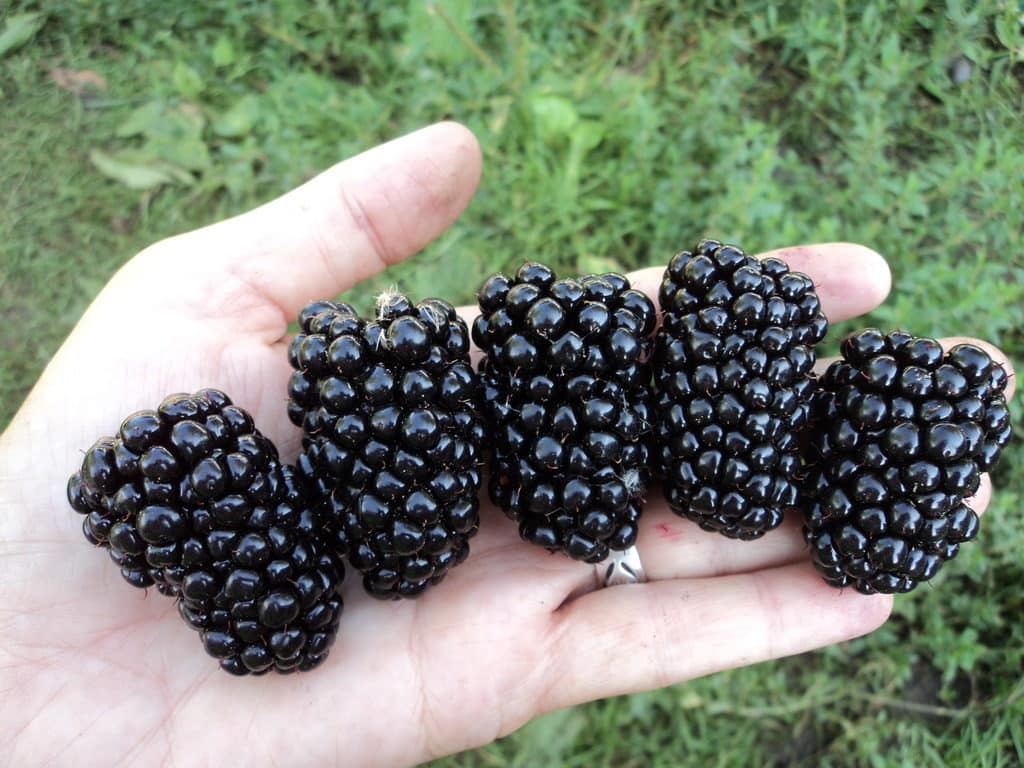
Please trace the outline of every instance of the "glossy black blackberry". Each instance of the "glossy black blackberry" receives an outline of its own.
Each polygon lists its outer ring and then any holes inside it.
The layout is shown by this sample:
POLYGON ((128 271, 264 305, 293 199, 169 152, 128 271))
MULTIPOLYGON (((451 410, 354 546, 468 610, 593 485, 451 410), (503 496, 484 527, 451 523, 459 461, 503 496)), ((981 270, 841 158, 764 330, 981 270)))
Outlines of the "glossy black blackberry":
POLYGON ((320 509, 332 532, 335 551, 347 554, 351 564, 363 573, 366 591, 379 598, 413 597, 440 580, 469 554, 469 541, 479 528, 479 494, 484 428, 479 415, 479 381, 469 361, 469 330, 449 303, 429 298, 414 306, 404 296, 386 294, 379 300, 377 317, 363 320, 348 304, 316 301, 299 314, 300 332, 290 345, 290 359, 295 370, 289 385, 291 420, 304 428, 304 449, 298 465, 321 497, 320 509))
POLYGON ((963 502, 979 488, 980 473, 992 469, 1012 434, 1005 396, 1008 375, 983 349, 965 343, 944 352, 936 340, 868 329, 847 338, 841 346, 842 359, 833 363, 822 377, 814 408, 815 428, 810 452, 813 463, 806 482, 807 504, 804 532, 814 563, 829 584, 840 587, 851 585, 865 594, 906 592, 934 576, 943 562, 956 556, 960 544, 978 534, 979 517, 963 502))
POLYGON ((557 279, 551 269, 538 263, 525 263, 512 278, 498 273, 487 279, 478 294, 481 313, 473 325, 473 339, 485 354, 480 366, 484 387, 484 410, 493 439, 489 495, 518 525, 523 539, 587 562, 600 562, 613 550, 625 550, 636 541, 644 491, 649 479, 649 356, 657 313, 652 302, 619 274, 592 275, 577 279, 557 279))
POLYGON ((799 441, 808 419, 816 344, 824 338, 828 325, 811 279, 775 258, 755 259, 734 246, 704 239, 692 250, 675 255, 667 267, 659 293, 664 322, 657 335, 654 362, 657 462, 670 508, 708 530, 744 540, 756 539, 782 522, 784 512, 798 503, 799 441))
POLYGON ((311 669, 323 660, 334 640, 343 604, 336 592, 342 570, 318 538, 319 524, 300 490, 293 467, 281 466, 273 444, 255 429, 251 417, 217 390, 204 390, 192 395, 173 395, 155 410, 138 412, 126 419, 116 437, 100 439, 86 454, 81 469, 68 480, 68 499, 75 510, 85 515, 83 530, 88 541, 107 549, 126 581, 139 588, 155 584, 161 593, 177 598, 180 614, 201 636, 205 648, 229 673, 240 674, 311 669))

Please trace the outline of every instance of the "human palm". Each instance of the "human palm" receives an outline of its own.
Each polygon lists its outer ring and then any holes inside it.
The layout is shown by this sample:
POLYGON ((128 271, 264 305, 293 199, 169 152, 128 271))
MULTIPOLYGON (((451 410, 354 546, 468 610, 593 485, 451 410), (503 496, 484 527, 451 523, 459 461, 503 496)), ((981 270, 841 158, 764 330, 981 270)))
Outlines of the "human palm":
MULTIPOLYGON (((340 635, 326 663, 309 674, 238 679, 220 672, 168 599, 125 587, 116 568, 83 542, 64 496, 64 481, 96 436, 112 433, 127 412, 153 406, 169 393, 217 386, 248 410, 287 459, 296 456, 300 435, 286 417, 287 323, 308 300, 333 295, 416 251, 451 224, 471 198, 480 173, 479 151, 471 133, 454 124, 440 123, 341 164, 277 201, 229 221, 156 244, 132 260, 105 288, 53 361, 0 441, 0 708, 0 751, 17 764, 163 764, 397 765, 488 743, 544 711, 600 697, 661 686, 718 670, 807 650, 869 632, 886 619, 892 600, 830 589, 811 569, 794 519, 755 543, 732 542, 674 517, 653 488, 637 544, 651 583, 599 589, 594 568, 520 542, 514 525, 486 503, 469 560, 417 600, 383 604, 363 594, 357 577, 347 579, 340 635)), ((813 277, 831 320, 850 318, 876 306, 889 290, 888 268, 879 256, 859 246, 837 244, 786 249, 776 254, 813 277)), ((660 269, 635 273, 633 283, 655 296, 660 269)), ((983 509, 989 494, 987 481, 974 503, 983 509)))

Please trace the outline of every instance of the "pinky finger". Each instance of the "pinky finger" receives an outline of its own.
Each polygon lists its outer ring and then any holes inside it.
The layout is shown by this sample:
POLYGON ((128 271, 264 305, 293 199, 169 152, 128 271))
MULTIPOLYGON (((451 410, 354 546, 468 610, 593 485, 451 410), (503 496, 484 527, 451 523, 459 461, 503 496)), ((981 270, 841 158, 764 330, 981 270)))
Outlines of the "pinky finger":
POLYGON ((825 584, 807 562, 743 574, 712 578, 672 580, 598 590, 571 602, 556 615, 554 650, 549 656, 552 683, 542 704, 544 711, 591 700, 657 688, 722 670, 799 653, 866 634, 883 624, 892 609, 892 598, 884 595, 864 596, 850 590, 839 591, 825 584))
POLYGON ((978 489, 973 496, 965 499, 965 503, 975 511, 979 516, 984 513, 992 499, 993 488, 991 478, 989 473, 983 473, 980 478, 980 483, 978 489))

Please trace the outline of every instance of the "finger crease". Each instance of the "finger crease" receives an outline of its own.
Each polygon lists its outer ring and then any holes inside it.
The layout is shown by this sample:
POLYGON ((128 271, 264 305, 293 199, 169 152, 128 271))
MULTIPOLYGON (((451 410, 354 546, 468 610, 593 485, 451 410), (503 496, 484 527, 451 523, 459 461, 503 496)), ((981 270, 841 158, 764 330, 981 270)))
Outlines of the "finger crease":
MULTIPOLYGON (((369 244, 374 256, 382 269, 398 262, 400 258, 390 251, 374 216, 370 214, 359 198, 358 193, 350 193, 346 185, 341 185, 340 190, 340 197, 345 210, 356 229, 369 244)), ((330 259, 330 252, 326 256, 330 259)))

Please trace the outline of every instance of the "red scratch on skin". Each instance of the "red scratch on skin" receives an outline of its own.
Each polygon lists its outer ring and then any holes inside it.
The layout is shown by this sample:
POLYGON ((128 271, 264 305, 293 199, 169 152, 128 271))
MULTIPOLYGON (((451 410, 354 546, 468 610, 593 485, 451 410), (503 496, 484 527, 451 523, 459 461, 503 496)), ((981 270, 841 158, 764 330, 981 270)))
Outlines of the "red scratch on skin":
POLYGON ((674 527, 667 523, 660 523, 655 526, 655 529, 660 537, 669 541, 676 541, 682 537, 683 533, 683 529, 681 528, 674 527))

